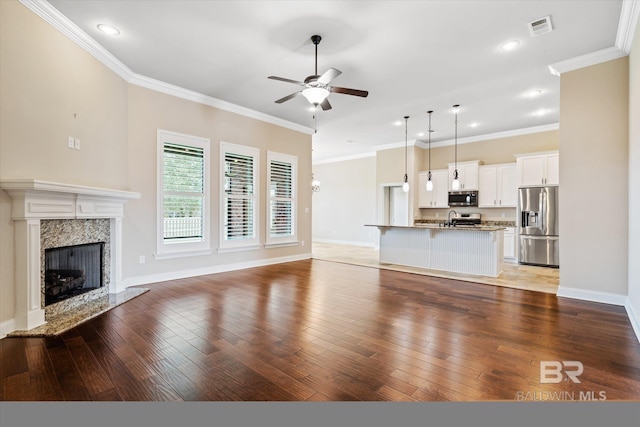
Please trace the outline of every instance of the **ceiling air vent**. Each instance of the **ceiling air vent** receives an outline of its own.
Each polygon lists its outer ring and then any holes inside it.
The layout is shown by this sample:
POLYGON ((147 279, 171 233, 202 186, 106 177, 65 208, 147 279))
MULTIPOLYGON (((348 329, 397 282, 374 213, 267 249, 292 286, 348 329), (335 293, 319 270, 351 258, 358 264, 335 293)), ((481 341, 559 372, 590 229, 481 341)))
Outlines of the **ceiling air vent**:
POLYGON ((531 36, 533 37, 549 32, 553 30, 551 22, 550 16, 548 16, 539 19, 529 23, 528 25, 531 36))

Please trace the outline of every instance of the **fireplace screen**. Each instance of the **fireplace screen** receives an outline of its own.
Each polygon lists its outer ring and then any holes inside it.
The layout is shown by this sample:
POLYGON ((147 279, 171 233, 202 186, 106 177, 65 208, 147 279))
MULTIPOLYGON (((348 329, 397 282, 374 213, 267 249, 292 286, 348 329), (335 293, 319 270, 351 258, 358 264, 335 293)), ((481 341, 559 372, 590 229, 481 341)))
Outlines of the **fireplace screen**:
POLYGON ((103 286, 103 260, 104 242, 94 243, 47 249, 45 251, 45 306, 71 297, 97 289, 103 286))

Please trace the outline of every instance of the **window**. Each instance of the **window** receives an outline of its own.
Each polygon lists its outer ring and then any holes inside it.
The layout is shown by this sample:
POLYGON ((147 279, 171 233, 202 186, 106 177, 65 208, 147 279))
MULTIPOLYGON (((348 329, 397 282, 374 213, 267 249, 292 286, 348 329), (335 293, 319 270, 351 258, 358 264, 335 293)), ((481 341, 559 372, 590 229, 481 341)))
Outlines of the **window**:
POLYGON ((209 143, 208 139, 161 130, 158 130, 158 232, 157 257, 198 254, 210 251, 209 224, 209 143))
POLYGON ((221 179, 221 230, 220 234, 221 238, 220 246, 222 250, 226 249, 258 247, 259 241, 257 226, 258 204, 258 192, 257 185, 259 149, 252 148, 228 143, 221 143, 221 179))
POLYGON ((267 178, 269 197, 268 206, 267 229, 267 236, 266 241, 267 245, 293 243, 297 242, 296 224, 296 191, 297 157, 272 152, 268 152, 267 156, 268 174, 267 178))

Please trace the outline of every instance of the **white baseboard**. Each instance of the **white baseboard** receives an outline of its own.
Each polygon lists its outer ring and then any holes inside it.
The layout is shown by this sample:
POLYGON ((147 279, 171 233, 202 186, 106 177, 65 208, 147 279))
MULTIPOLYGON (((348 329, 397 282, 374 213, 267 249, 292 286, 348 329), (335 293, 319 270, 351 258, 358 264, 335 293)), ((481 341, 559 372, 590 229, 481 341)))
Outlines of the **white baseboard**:
POLYGON ((370 247, 372 248, 376 247, 376 244, 372 242, 354 241, 341 240, 327 239, 319 239, 315 238, 314 237, 313 242, 323 243, 336 244, 356 246, 370 247))
POLYGON ((564 287, 560 285, 557 292, 557 297, 564 297, 588 301, 610 304, 612 305, 625 306, 627 297, 626 295, 610 293, 606 292, 594 291, 576 288, 564 287))
POLYGON ((627 312, 628 317, 637 338, 640 343, 640 313, 634 309, 630 299, 627 296, 626 301, 624 306, 627 312))
POLYGON ((141 276, 124 279, 120 284, 124 290, 129 287, 149 284, 153 283, 199 276, 238 270, 288 262, 303 260, 311 258, 311 253, 299 254, 301 255, 263 259, 253 261, 230 264, 219 265, 197 269, 193 269, 141 276))
POLYGON ((10 333, 16 330, 15 321, 15 319, 11 319, 6 321, 0 322, 0 339, 4 338, 10 333))

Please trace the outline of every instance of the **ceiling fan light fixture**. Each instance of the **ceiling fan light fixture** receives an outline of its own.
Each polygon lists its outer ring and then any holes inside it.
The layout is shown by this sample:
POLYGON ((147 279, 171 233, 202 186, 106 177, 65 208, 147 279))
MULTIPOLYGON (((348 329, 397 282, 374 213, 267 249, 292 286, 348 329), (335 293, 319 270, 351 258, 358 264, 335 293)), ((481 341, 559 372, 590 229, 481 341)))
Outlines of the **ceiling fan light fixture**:
POLYGON ((310 103, 315 105, 320 104, 326 99, 329 94, 329 90, 325 88, 321 87, 310 87, 303 90, 302 94, 310 103))

